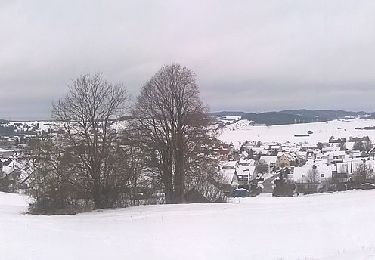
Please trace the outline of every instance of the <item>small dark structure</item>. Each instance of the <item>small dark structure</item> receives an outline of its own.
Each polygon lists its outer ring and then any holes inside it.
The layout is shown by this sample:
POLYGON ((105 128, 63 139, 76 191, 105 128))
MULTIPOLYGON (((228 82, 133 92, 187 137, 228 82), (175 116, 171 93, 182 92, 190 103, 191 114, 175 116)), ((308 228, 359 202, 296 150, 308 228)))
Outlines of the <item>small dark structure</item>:
POLYGON ((233 193, 233 197, 249 197, 250 194, 248 190, 244 188, 238 188, 234 190, 233 193))

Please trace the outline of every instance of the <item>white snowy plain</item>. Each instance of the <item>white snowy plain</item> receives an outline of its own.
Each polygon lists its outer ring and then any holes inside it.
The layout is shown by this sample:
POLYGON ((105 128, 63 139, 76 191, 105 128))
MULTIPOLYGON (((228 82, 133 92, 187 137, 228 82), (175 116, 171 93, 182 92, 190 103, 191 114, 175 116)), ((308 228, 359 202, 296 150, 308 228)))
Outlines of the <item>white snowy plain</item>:
POLYGON ((310 196, 287 198, 276 198, 264 196, 250 198, 236 199, 229 203, 219 204, 196 204, 174 205, 142 206, 123 209, 98 211, 71 216, 36 216, 23 214, 27 209, 28 198, 22 195, 0 193, 0 259, 11 260, 36 259, 34 260, 99 259, 187 259, 191 260, 210 259, 214 260, 231 259, 375 259, 375 191, 350 191, 330 194, 318 194, 310 196))
POLYGON ((249 121, 245 120, 241 120, 222 129, 218 138, 227 143, 232 143, 237 149, 246 141, 278 142, 279 143, 289 142, 294 143, 301 143, 316 144, 319 142, 327 142, 332 135, 336 138, 344 138, 369 136, 372 141, 375 142, 375 130, 369 130, 355 129, 357 128, 370 127, 375 126, 375 119, 350 119, 348 120, 335 120, 327 122, 321 122, 286 125, 273 125, 269 126, 261 125, 249 125, 249 121), (297 137, 294 135, 307 134, 308 130, 314 132, 306 137, 297 137))

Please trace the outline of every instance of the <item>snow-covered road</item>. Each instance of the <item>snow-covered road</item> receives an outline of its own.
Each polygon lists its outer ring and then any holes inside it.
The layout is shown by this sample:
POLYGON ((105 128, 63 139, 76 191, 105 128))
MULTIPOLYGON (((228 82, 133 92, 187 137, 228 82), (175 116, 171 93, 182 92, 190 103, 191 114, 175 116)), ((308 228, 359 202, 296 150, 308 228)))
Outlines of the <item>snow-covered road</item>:
POLYGON ((225 204, 199 204, 177 205, 143 206, 124 209, 87 213, 74 216, 34 216, 22 214, 27 208, 27 197, 15 194, 0 193, 0 259, 11 260, 33 259, 37 260, 84 259, 174 259, 309 259, 375 259, 375 191, 350 191, 336 194, 319 194, 305 197, 283 198, 275 198, 264 196, 253 198, 237 199, 225 204))

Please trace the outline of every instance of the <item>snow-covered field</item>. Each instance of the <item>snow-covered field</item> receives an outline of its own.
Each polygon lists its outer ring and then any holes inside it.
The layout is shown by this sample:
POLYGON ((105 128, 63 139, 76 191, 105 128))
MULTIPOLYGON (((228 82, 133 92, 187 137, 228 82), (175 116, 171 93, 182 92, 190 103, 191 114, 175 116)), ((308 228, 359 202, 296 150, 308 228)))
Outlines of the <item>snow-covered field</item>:
POLYGON ((375 142, 375 130, 360 130, 354 128, 360 128, 372 126, 375 126, 375 120, 371 119, 351 119, 349 120, 337 120, 326 122, 309 123, 303 124, 283 125, 263 126, 265 125, 251 126, 247 120, 241 120, 238 122, 225 127, 220 134, 219 139, 228 143, 233 143, 234 146, 238 148, 243 142, 248 141, 276 142, 283 143, 288 141, 294 143, 304 143, 315 144, 318 142, 327 142, 332 135, 336 138, 349 137, 359 137, 368 136, 375 142), (308 130, 314 133, 307 137, 295 137, 295 135, 307 134, 308 130))
POLYGON ((22 214, 27 208, 27 197, 15 194, 0 193, 0 259, 11 260, 33 259, 37 260, 96 259, 195 259, 322 259, 375 259, 375 191, 350 191, 334 194, 321 194, 303 197, 285 198, 262 197, 238 199, 226 204, 198 204, 145 206, 81 214, 74 216, 34 216, 22 214))

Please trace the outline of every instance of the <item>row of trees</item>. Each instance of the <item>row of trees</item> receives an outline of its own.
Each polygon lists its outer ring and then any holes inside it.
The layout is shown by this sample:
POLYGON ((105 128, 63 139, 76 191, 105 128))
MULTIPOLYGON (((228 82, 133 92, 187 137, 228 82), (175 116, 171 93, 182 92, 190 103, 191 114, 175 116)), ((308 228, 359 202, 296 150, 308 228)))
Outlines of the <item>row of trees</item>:
POLYGON ((134 105, 130 106, 129 96, 123 86, 109 83, 99 75, 84 75, 73 81, 67 95, 53 106, 52 117, 57 123, 56 135, 34 141, 32 151, 34 171, 31 177, 30 193, 36 201, 32 209, 37 212, 81 206, 83 202, 88 208, 92 202, 94 208, 104 208, 120 206, 134 199, 161 192, 165 195, 165 203, 185 203, 187 193, 192 191, 209 201, 214 201, 222 197, 216 158, 211 155, 210 148, 218 142, 210 128, 210 119, 200 97, 194 73, 190 70, 177 64, 162 67, 143 87, 134 105))

